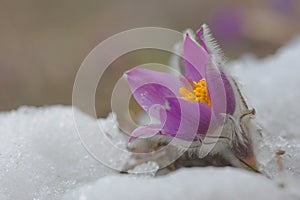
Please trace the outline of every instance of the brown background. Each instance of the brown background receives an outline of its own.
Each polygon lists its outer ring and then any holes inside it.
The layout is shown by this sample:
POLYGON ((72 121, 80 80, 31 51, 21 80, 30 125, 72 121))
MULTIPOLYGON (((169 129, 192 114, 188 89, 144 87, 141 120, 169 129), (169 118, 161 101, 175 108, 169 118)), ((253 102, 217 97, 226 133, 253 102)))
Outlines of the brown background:
MULTIPOLYGON (((227 57, 236 58, 246 52, 251 52, 259 56, 264 56, 273 52, 292 38, 300 33, 299 23, 300 19, 300 1, 294 0, 211 0, 207 1, 159 0, 144 1, 140 0, 85 1, 73 0, 0 0, 0 110, 7 110, 16 108, 22 105, 30 105, 71 104, 72 87, 76 72, 86 55, 99 43, 114 34, 131 28, 147 26, 156 26, 174 29, 180 31, 189 28, 196 29, 204 22, 211 26, 214 34, 221 44, 227 57), (238 35, 224 35, 220 26, 227 23, 231 24, 230 9, 238 13, 238 20, 240 24, 238 35)), ((97 91, 97 110, 99 116, 105 116, 110 109, 110 96, 114 83, 122 74, 127 69, 146 62, 156 62, 167 63, 168 57, 166 53, 154 51, 143 51, 139 52, 133 52, 115 61, 106 73, 105 77, 100 81, 106 84, 97 91)))

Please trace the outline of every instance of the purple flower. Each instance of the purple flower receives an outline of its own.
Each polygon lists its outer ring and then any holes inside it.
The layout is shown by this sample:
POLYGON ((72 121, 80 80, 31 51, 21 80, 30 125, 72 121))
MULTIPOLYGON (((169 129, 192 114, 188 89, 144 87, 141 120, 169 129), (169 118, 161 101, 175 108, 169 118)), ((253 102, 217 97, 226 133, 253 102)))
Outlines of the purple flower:
POLYGON ((221 64, 209 45, 211 45, 204 36, 203 32, 205 28, 203 25, 196 33, 199 43, 187 33, 183 43, 183 51, 185 74, 184 76, 176 77, 169 74, 141 68, 134 68, 126 73, 129 84, 135 99, 150 116, 160 119, 160 124, 152 124, 139 127, 133 131, 130 140, 144 136, 158 134, 173 137, 187 141, 191 141, 195 140, 197 135, 204 135, 208 134, 208 130, 213 130, 213 127, 220 125, 218 118, 222 114, 232 115, 235 110, 235 98, 232 86, 222 67, 221 64))

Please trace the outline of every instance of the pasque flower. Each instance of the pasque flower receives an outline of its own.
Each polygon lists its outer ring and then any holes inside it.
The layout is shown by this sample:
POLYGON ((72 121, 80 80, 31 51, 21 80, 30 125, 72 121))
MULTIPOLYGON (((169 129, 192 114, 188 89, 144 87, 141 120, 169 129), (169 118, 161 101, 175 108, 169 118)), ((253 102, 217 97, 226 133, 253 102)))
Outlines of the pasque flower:
POLYGON ((203 37, 203 26, 196 33, 196 38, 186 32, 182 47, 185 72, 183 76, 176 77, 169 74, 142 68, 134 68, 126 73, 130 87, 136 100, 149 115, 160 120, 160 124, 151 124, 137 128, 133 132, 131 136, 131 140, 147 135, 151 135, 158 134, 173 137, 187 141, 192 141, 196 140, 197 136, 205 136, 219 124, 218 116, 231 115, 235 112, 236 104, 233 88, 231 83, 223 68, 222 64, 210 49, 207 43, 203 37))

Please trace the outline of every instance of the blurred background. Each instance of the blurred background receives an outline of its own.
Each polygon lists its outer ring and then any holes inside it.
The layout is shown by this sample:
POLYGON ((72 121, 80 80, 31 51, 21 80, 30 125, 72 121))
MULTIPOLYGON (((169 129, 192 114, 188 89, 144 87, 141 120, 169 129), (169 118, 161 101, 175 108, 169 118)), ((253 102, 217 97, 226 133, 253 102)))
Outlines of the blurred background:
MULTIPOLYGON (((138 27, 151 26, 163 27, 181 31, 187 28, 198 29, 202 23, 207 23, 211 28, 214 35, 221 45, 227 57, 231 59, 237 58, 243 54, 249 52, 261 57, 271 54, 300 33, 300 0, 197 0, 153 0, 149 1, 137 0, 93 0, 89 1, 69 0, 0 0, 0 111, 14 109, 22 105, 32 105, 37 106, 57 104, 70 105, 73 85, 76 73, 86 55, 99 43, 108 37, 125 30, 138 27)), ((106 116, 110 109, 111 90, 124 71, 146 62, 156 62, 167 64, 169 55, 161 52, 147 50, 130 53, 116 60, 106 72, 99 85, 105 83, 105 87, 99 87, 96 97, 97 105, 97 113, 99 117, 106 116)))

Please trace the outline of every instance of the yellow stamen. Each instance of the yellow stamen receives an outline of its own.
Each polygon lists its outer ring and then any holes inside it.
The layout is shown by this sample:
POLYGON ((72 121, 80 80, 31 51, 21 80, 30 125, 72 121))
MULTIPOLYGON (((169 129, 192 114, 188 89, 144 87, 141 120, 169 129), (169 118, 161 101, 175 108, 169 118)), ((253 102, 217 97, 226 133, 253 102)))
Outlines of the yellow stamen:
POLYGON ((188 101, 202 102, 207 104, 211 107, 211 103, 207 88, 205 79, 204 78, 197 82, 193 82, 192 90, 186 89, 188 88, 183 88, 183 87, 179 89, 179 93, 184 96, 183 97, 183 98, 188 101))

